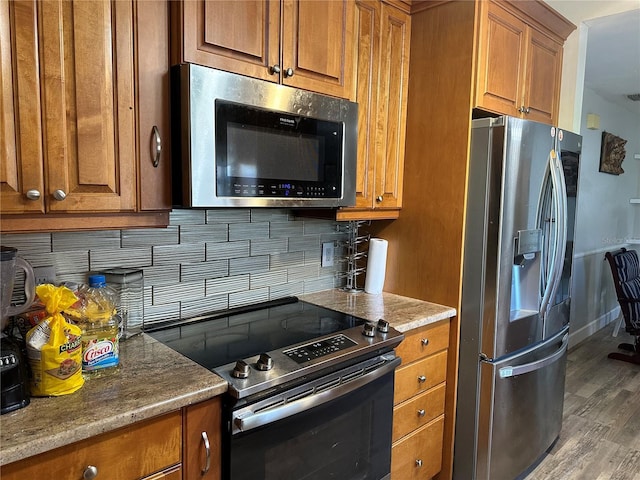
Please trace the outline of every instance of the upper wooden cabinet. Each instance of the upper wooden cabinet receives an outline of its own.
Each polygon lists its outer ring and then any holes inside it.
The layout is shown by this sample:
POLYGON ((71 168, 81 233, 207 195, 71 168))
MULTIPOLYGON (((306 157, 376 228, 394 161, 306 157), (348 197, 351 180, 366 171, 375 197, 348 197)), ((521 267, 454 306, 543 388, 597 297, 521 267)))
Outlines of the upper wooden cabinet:
MULTIPOLYGON (((3 91, 0 145, 3 152, 0 175, 3 222, 3 231, 91 227, 86 214, 105 213, 121 215, 148 210, 156 211, 170 208, 169 167, 167 159, 154 168, 148 151, 163 140, 152 139, 152 130, 168 139, 168 92, 168 13, 166 2, 52 1, 31 1, 1 2, 0 7, 1 66, 0 81, 3 91), (158 65, 159 54, 151 55, 156 49, 164 53, 163 63, 158 65), (135 24, 139 12, 144 11, 144 23, 135 24), (143 89, 135 81, 145 81, 143 89), (149 24, 157 29, 155 34, 149 24)), ((130 218, 124 221, 115 216, 110 219, 103 216, 96 227, 135 225, 137 220, 130 218)), ((166 223, 167 217, 150 216, 140 222, 166 223)))
POLYGON ((564 39, 553 32, 538 25, 523 12, 513 9, 509 3, 503 2, 486 1, 480 3, 479 31, 475 102, 476 107, 492 112, 510 115, 551 124, 557 122, 562 64, 562 50, 564 39))
POLYGON ((172 59, 176 62, 190 62, 295 87, 349 99, 355 98, 354 83, 354 25, 355 5, 353 0, 327 0, 321 1, 275 0, 211 1, 199 0, 183 2, 173 2, 174 16, 173 25, 176 39, 172 59))
POLYGON ((338 220, 397 218, 402 202, 402 193, 408 85, 411 26, 411 16, 405 12, 377 0, 357 0, 356 30, 358 42, 357 69, 357 101, 359 106, 358 141, 358 158, 356 184, 356 204, 354 208, 340 209, 337 214, 338 220))

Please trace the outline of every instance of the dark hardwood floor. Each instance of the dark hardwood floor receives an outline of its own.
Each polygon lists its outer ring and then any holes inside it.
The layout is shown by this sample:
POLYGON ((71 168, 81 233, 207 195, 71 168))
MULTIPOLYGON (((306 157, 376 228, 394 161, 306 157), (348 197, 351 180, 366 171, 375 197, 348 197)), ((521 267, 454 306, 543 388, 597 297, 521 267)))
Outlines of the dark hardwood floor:
POLYGON ((640 366, 607 358, 608 353, 617 351, 617 345, 622 342, 630 342, 632 338, 621 330, 617 337, 611 337, 614 325, 610 324, 569 351, 566 381, 563 427, 558 440, 549 453, 525 479, 530 480, 640 480, 640 366))

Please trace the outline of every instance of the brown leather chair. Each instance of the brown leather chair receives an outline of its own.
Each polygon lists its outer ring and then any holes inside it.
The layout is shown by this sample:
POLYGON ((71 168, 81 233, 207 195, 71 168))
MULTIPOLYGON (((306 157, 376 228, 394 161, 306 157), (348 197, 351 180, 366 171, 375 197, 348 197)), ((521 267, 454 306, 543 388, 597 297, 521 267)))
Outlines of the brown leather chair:
POLYGON ((634 337, 634 344, 624 343, 620 344, 618 348, 630 353, 613 352, 608 355, 609 358, 620 360, 640 365, 640 262, 636 251, 623 248, 614 252, 608 252, 604 255, 611 268, 615 289, 623 318, 624 318, 626 332, 634 337))

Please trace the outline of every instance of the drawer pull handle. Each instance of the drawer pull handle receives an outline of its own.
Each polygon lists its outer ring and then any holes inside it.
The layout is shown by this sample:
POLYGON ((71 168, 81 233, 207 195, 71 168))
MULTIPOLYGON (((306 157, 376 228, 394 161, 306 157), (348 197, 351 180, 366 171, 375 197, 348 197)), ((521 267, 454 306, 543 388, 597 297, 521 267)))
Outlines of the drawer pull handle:
POLYGON ((422 375, 418 376, 417 378, 419 382, 419 383, 423 383, 426 382, 426 376, 422 375))
POLYGON ((208 437, 206 432, 204 430, 202 433, 202 440, 205 448, 206 456, 206 461, 205 466, 202 470, 201 473, 203 476, 209 472, 210 466, 211 456, 210 445, 208 437))
POLYGON ((422 463, 423 463, 421 459, 418 459, 415 461, 416 467, 422 467, 422 463))
POLYGON ((98 473, 98 468, 92 465, 88 465, 90 466, 87 466, 83 473, 83 479, 86 480, 93 480, 97 477, 98 473))
POLYGON ((152 156, 152 164, 154 168, 157 168, 159 164, 162 150, 162 141, 158 127, 155 124, 152 129, 152 136, 154 140, 151 145, 153 145, 151 150, 152 156))
POLYGON ((428 346, 429 342, 429 339, 427 338, 423 338, 422 340, 421 338, 421 343, 424 347, 428 346))
POLYGON ((417 411, 418 416, 420 417, 424 417, 426 413, 424 409, 421 409, 417 411))

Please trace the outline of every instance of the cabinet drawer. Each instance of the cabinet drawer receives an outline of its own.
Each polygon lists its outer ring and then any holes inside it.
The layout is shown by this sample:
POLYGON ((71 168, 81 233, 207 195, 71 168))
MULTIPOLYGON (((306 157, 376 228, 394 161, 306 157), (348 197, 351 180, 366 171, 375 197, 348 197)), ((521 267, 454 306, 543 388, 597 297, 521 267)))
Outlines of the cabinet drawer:
POLYGON ((443 431, 444 421, 444 414, 427 425, 417 430, 393 445, 391 463, 391 480, 406 480, 419 479, 423 480, 430 479, 440 471, 442 466, 443 431))
POLYGON ((435 418, 444 413, 445 397, 445 383, 442 383, 422 394, 416 396, 394 407, 393 422, 393 440, 394 442, 420 427, 425 425, 435 418))
POLYGON ((11 480, 45 478, 76 479, 83 478, 83 473, 90 464, 98 469, 98 478, 105 478, 121 480, 138 479, 180 463, 181 459, 181 450, 182 416, 180 410, 162 416, 137 423, 131 426, 110 432, 7 465, 2 467, 2 480, 11 480))
POLYGON ((420 393, 425 392, 436 385, 445 381, 446 377, 447 353, 447 349, 443 351, 419 361, 408 365, 399 367, 396 372, 395 383, 394 404, 396 405, 420 393))
POLYGON ((418 359, 447 348, 449 344, 449 320, 440 322, 416 329, 406 333, 403 341, 396 349, 397 355, 401 357, 403 366, 418 359))

